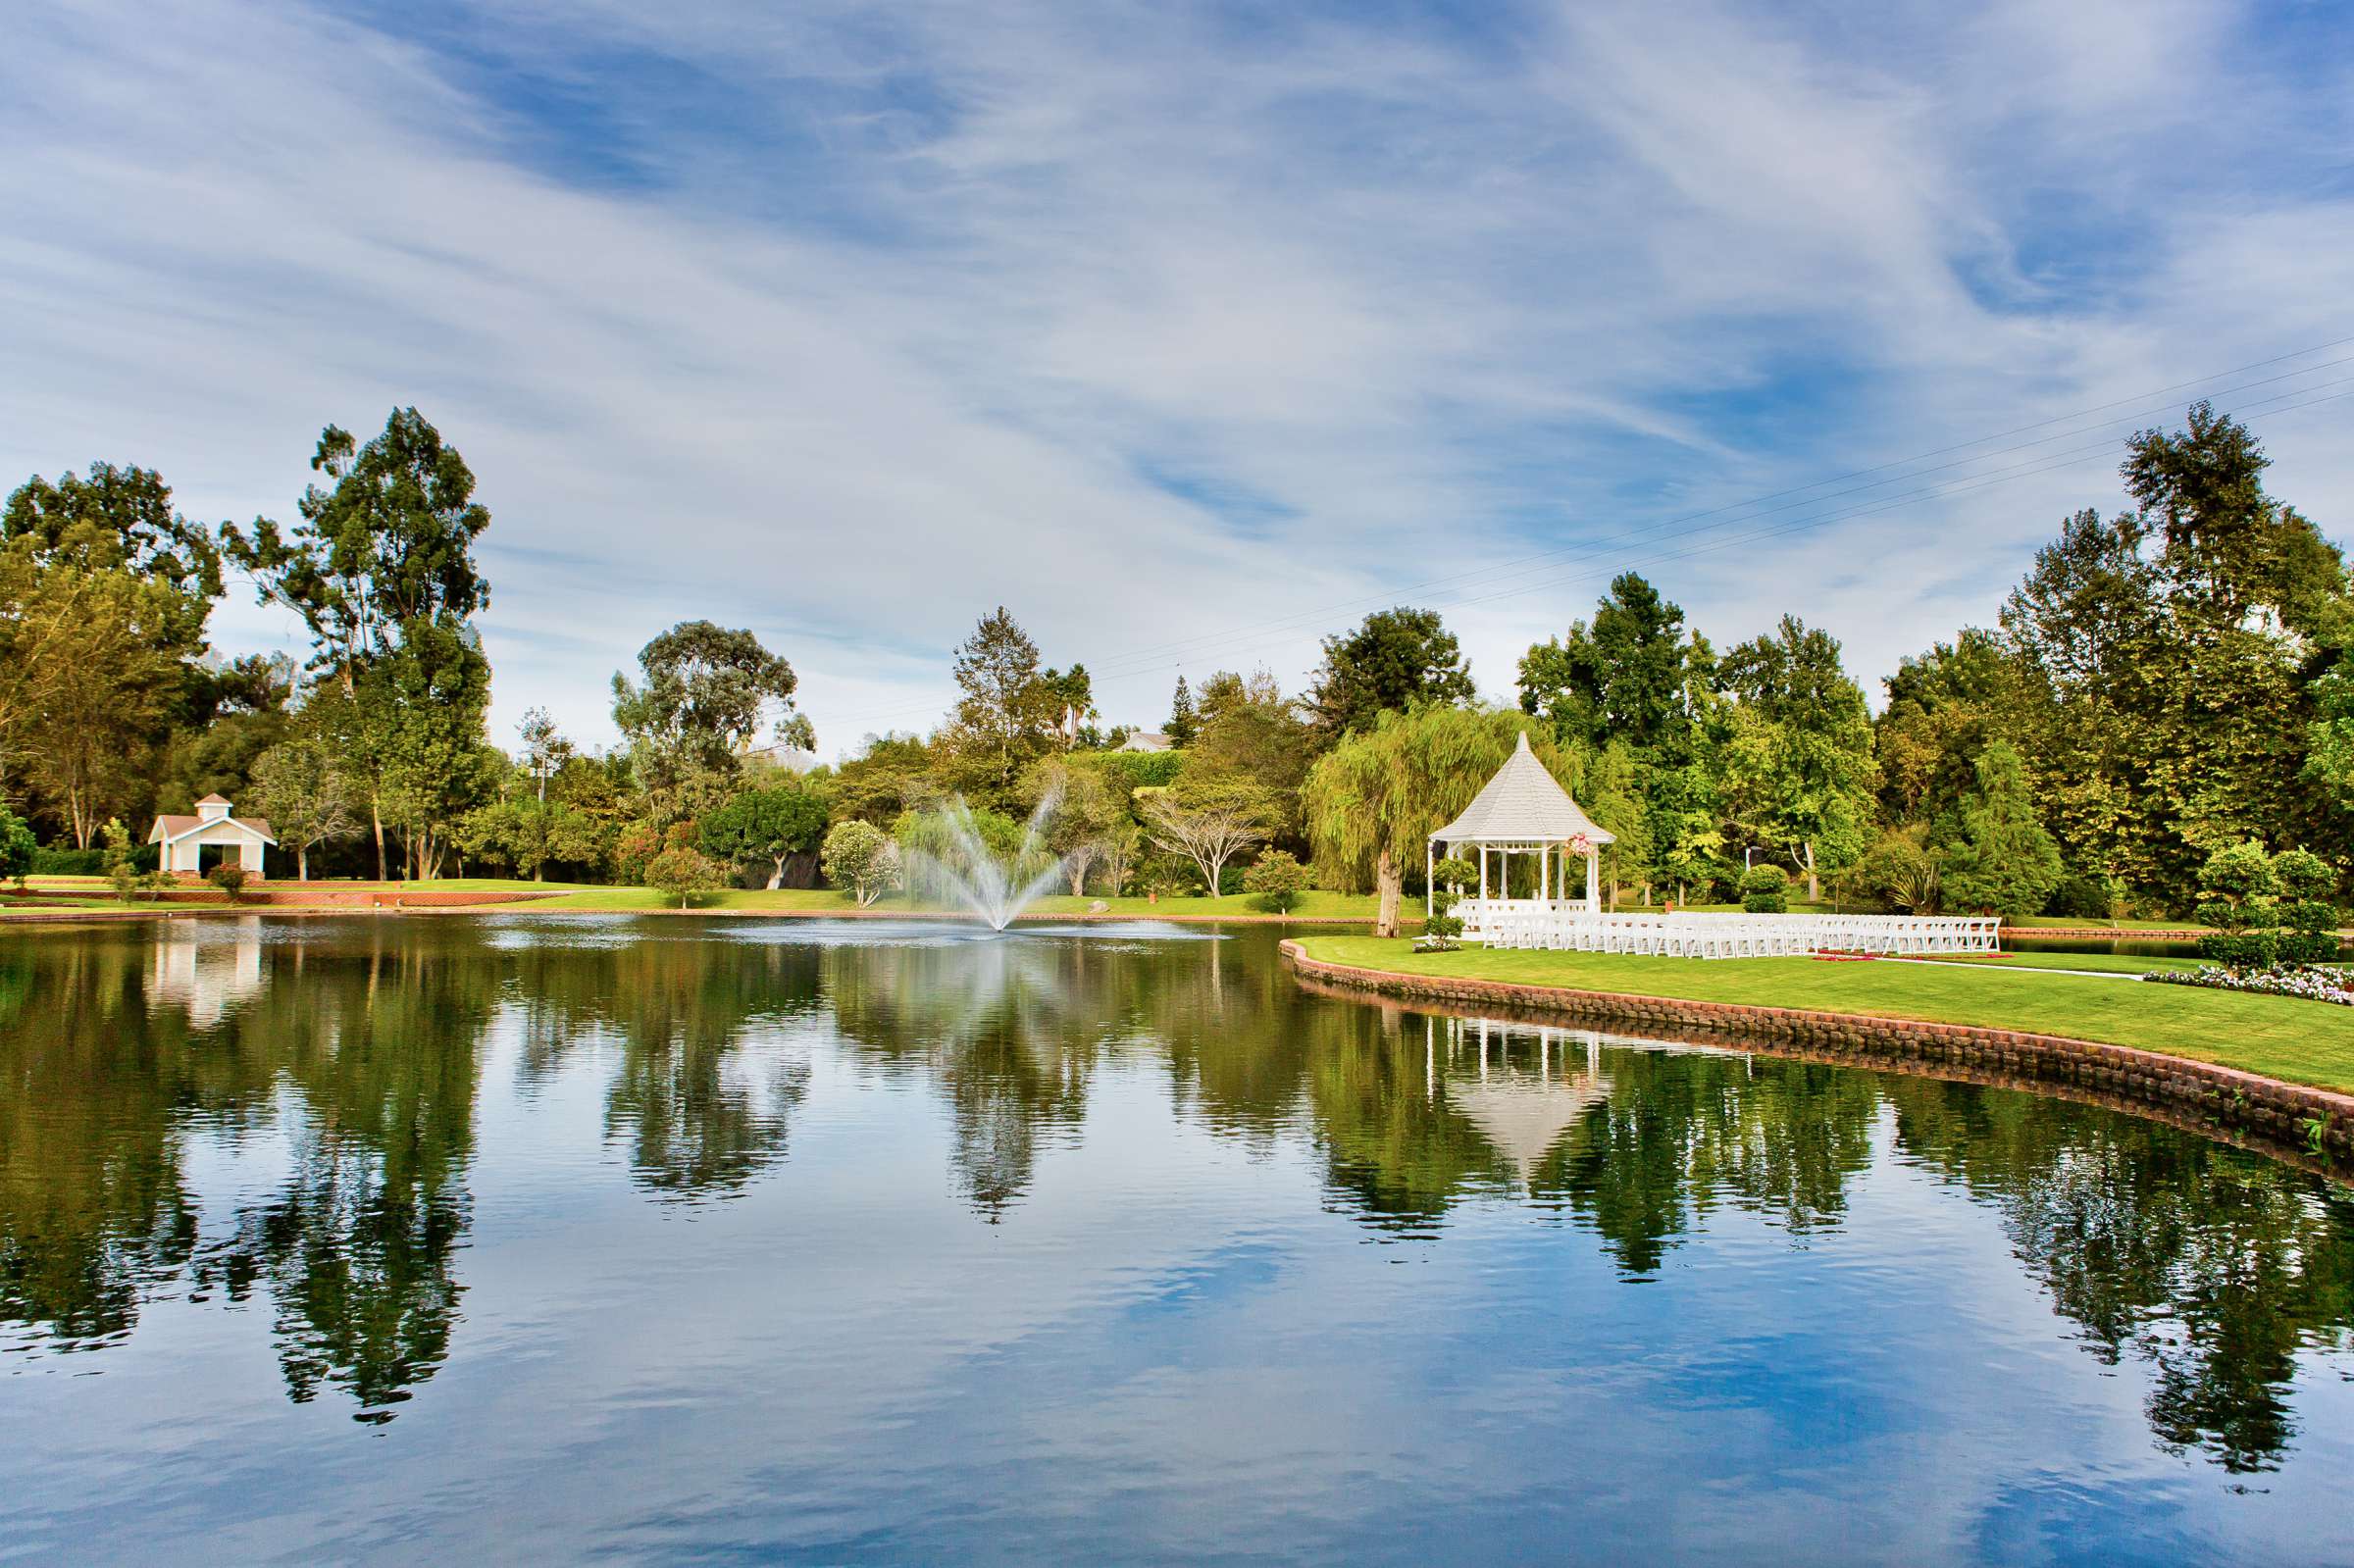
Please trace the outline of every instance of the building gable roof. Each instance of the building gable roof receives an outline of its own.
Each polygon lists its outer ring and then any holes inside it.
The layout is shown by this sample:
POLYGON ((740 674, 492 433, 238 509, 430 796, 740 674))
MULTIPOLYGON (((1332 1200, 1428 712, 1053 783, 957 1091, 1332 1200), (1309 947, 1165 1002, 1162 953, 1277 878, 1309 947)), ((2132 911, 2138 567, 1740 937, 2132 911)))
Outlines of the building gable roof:
POLYGON ((1582 837, 1597 845, 1614 842, 1614 835, 1595 824, 1538 759, 1522 732, 1510 758, 1454 823, 1430 835, 1437 843, 1495 842, 1522 843, 1561 842, 1582 837))
POLYGON ((232 816, 209 819, 194 815, 169 814, 156 817, 147 841, 151 843, 170 843, 203 829, 227 826, 246 832, 275 846, 277 842, 267 819, 243 819, 232 816))

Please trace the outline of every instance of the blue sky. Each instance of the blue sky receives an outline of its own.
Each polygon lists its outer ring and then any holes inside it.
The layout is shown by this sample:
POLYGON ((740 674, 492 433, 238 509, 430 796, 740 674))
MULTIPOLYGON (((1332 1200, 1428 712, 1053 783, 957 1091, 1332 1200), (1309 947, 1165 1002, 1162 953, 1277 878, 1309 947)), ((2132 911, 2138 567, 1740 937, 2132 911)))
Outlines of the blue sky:
MULTIPOLYGON (((469 457, 496 521, 486 543, 499 739, 534 702, 590 740, 610 738, 605 684, 654 632, 691 615, 752 627, 793 661, 828 754, 878 729, 925 727, 948 700, 948 651, 989 607, 1007 604, 1056 664, 1087 662, 1109 720, 1157 721, 1176 674, 1262 664, 1296 685, 1325 632, 1397 598, 1446 609, 1488 694, 1509 701, 1518 652, 1587 611, 1614 570, 1643 569, 1722 645, 1794 611, 1841 635, 1867 683, 1935 636, 1983 621, 2067 511, 2116 504, 2117 439, 2204 390, 2248 413, 2277 457, 2276 487, 2342 538, 2354 488, 2351 430, 2354 323, 2354 18, 2336 4, 1896 5, 1865 9, 1576 5, 725 4, 663 9, 605 0, 258 7, 57 4, 16 17, 0 64, 0 477, 122 460, 159 466, 197 517, 290 516, 320 426, 375 429, 394 403, 419 405, 469 457)), ((239 592, 216 622, 228 649, 285 641, 288 630, 239 592)))

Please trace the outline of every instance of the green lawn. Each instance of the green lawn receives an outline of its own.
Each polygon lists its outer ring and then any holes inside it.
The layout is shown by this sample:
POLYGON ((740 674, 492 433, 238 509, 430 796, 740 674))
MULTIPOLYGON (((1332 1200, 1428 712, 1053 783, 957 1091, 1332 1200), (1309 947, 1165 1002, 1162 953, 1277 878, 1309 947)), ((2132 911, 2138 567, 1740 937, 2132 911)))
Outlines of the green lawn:
POLYGON ((2311 1001, 2134 983, 2098 976, 2024 973, 1982 967, 1780 958, 1715 961, 1584 953, 1466 950, 1415 955, 1409 941, 1322 935, 1301 939, 1310 957, 1357 967, 1683 999, 1843 1012, 2042 1033, 2157 1050, 2335 1089, 2354 1091, 2354 1009, 2311 1001))
MULTIPOLYGON (((541 911, 627 912, 666 908, 666 900, 652 888, 497 878, 443 878, 405 883, 319 882, 320 889, 366 887, 387 891, 512 891, 554 895, 490 908, 530 908, 541 911)), ((697 901, 696 908, 726 912, 853 913, 856 907, 847 894, 832 889, 730 889, 697 901)), ((1260 915, 1249 893, 1221 897, 1172 896, 1153 901, 1141 896, 1104 899, 1106 914, 1129 918, 1226 919, 1260 915)), ((1305 894, 1292 918, 1306 921, 1371 921, 1377 901, 1372 895, 1312 891, 1305 894)), ((32 878, 33 891, 70 900, 79 897, 114 904, 111 889, 102 878, 32 878)), ((1054 896, 1038 899, 1027 911, 1032 916, 1064 917, 1089 913, 1096 899, 1054 896)), ((907 914, 935 912, 937 906, 917 907, 896 894, 873 905, 871 913, 907 914)), ((272 891, 299 891, 303 884, 273 879, 272 891)), ((1409 929, 1418 929, 1420 906, 1409 901, 1409 929)))
MULTIPOLYGON (((1095 902, 1107 904, 1104 914, 1143 919, 1221 919, 1258 915, 1248 893, 1215 898, 1190 897, 1090 899, 1059 896, 1040 898, 1025 912, 1032 917, 1065 917, 1088 913, 1095 902)), ((731 889, 698 901, 697 908, 727 912, 854 913, 856 906, 846 894, 831 889, 780 889, 775 891, 731 889)), ((595 886, 568 892, 560 897, 535 901, 527 907, 542 911, 641 911, 666 907, 662 895, 647 887, 595 886)), ((1309 892, 1293 915, 1300 920, 1372 920, 1376 904, 1373 896, 1309 892)), ((917 906, 895 894, 870 907, 870 914, 910 914, 936 912, 938 906, 917 906)))

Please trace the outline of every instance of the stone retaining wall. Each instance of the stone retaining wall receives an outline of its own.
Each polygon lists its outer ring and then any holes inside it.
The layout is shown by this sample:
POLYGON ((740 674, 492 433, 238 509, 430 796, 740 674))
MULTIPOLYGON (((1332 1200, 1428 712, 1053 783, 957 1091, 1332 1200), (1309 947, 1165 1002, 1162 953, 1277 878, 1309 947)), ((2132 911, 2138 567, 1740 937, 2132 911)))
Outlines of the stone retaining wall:
POLYGON ((2281 1082, 2240 1070, 2126 1047, 2037 1034, 1849 1014, 1686 1000, 1363 969, 1311 959, 1297 941, 1284 941, 1282 951, 1297 973, 1338 987, 1467 1007, 1502 1007, 1536 1016, 1630 1026, 1636 1032, 1702 1042, 1733 1036, 1772 1050, 1875 1069, 1917 1066, 1938 1076, 2063 1087, 2123 1109, 2146 1111, 2208 1134, 2245 1135, 2283 1154, 2313 1151, 2308 1123, 2322 1122, 2328 1168, 2342 1177, 2354 1173, 2354 1096, 2281 1082))

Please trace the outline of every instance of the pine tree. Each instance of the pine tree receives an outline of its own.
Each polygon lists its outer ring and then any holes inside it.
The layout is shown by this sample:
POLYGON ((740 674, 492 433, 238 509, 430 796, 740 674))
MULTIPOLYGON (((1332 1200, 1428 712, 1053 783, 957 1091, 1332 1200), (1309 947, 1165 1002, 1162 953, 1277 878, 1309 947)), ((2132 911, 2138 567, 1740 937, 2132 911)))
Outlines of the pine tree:
POLYGON ((1976 788, 1961 806, 1962 836, 1946 863, 1945 884, 1951 901, 1964 907, 1989 909, 2014 918, 2039 913, 2062 878, 2059 846, 2037 819, 2022 757, 2008 741, 1990 741, 1976 762, 1976 788))
POLYGON ((1193 742, 1199 728, 1197 707, 1186 678, 1181 674, 1177 680, 1173 694, 1171 711, 1164 727, 1164 732, 1172 747, 1183 749, 1193 742))

